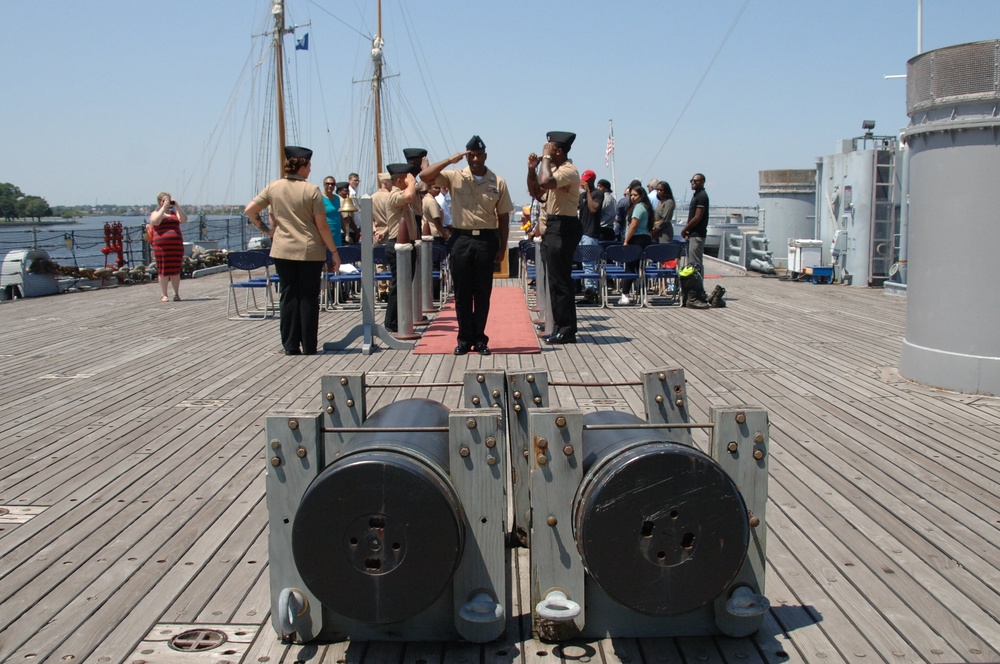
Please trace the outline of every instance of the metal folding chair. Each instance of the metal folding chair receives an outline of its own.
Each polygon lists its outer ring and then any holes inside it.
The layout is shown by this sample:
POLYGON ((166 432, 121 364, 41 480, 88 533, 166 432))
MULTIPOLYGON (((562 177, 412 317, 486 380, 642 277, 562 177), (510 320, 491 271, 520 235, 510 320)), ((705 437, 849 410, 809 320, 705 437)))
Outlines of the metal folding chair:
POLYGON ((646 247, 643 253, 643 289, 642 306, 651 306, 651 299, 656 296, 653 286, 657 284, 661 285, 665 291, 664 295, 670 298, 671 303, 679 301, 678 262, 681 256, 683 248, 680 243, 664 243, 652 244, 646 247), (672 266, 666 266, 667 263, 672 263, 672 266))
POLYGON ((260 320, 272 317, 276 309, 271 287, 272 281, 270 270, 273 261, 267 253, 260 251, 229 252, 226 259, 229 269, 229 295, 227 301, 227 319, 232 320, 260 320), (245 303, 241 313, 237 294, 238 290, 244 290, 245 303), (262 307, 257 300, 257 290, 263 290, 264 303, 262 307), (263 275, 255 275, 254 271, 263 269, 263 275), (236 280, 242 277, 242 272, 246 272, 246 280, 236 280))
MULTIPOLYGON (((359 271, 346 273, 340 272, 331 274, 324 266, 324 285, 322 298, 324 311, 336 308, 344 308, 346 303, 342 301, 341 294, 342 286, 360 284, 361 280, 360 264, 361 258, 361 245, 345 245, 338 248, 341 266, 354 265, 359 271)), ((356 308, 360 308, 359 302, 356 308)))
MULTIPOLYGON (((603 277, 601 284, 601 293, 605 307, 611 306, 608 295, 609 290, 608 283, 613 280, 620 282, 631 280, 640 281, 633 290, 635 298, 641 298, 642 290, 642 271, 629 270, 626 265, 641 261, 642 253, 642 247, 635 245, 628 245, 614 244, 606 247, 604 252, 603 277)), ((641 303, 641 299, 636 300, 641 303)))
POLYGON ((578 245, 574 253, 573 261, 582 264, 581 270, 572 270, 571 276, 574 281, 595 281, 598 285, 596 291, 597 301, 603 309, 605 303, 601 286, 602 272, 602 265, 604 250, 600 245, 578 245), (591 271, 585 267, 589 262, 595 265, 591 271))

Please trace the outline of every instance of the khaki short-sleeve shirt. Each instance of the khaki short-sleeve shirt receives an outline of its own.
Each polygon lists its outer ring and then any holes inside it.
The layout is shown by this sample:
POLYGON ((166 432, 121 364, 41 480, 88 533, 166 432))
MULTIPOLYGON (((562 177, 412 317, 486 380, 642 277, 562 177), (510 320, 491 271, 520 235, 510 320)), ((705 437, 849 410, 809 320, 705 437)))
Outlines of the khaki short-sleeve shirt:
POLYGON ((387 228, 388 221, 386 204, 389 196, 389 192, 379 188, 372 196, 372 209, 373 229, 375 233, 384 232, 387 228))
POLYGON ((432 194, 428 193, 423 196, 422 203, 422 211, 423 221, 430 226, 431 235, 434 237, 441 237, 436 227, 433 223, 434 218, 443 221, 443 210, 432 194))
POLYGON ((263 207, 269 207, 274 229, 270 257, 291 260, 312 261, 324 261, 326 257, 326 248, 315 222, 315 215, 320 215, 326 224, 323 196, 318 187, 295 175, 291 175, 270 183, 254 198, 254 202, 263 207))
POLYGON ((545 212, 548 217, 557 216, 577 216, 578 210, 580 179, 578 170, 571 161, 567 160, 552 172, 553 177, 556 183, 556 187, 548 191, 545 206, 545 212))
POLYGON ((445 170, 434 180, 437 185, 450 187, 452 224, 454 228, 468 230, 478 230, 497 229, 499 224, 499 216, 510 213, 513 207, 505 180, 488 169, 483 177, 478 179, 472 174, 470 168, 459 170, 445 170))
POLYGON ((404 199, 404 191, 395 185, 390 192, 386 201, 387 227, 386 234, 386 240, 398 237, 400 224, 405 224, 408 231, 410 242, 415 241, 419 236, 412 208, 404 199))

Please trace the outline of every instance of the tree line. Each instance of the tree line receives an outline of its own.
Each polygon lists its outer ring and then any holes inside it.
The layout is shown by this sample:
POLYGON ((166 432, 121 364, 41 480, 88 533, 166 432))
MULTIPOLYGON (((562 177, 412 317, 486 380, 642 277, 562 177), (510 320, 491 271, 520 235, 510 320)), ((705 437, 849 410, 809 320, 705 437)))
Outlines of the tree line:
POLYGON ((42 197, 24 194, 18 187, 9 183, 0 183, 0 216, 6 221, 12 221, 18 219, 34 219, 40 221, 42 217, 52 216, 53 212, 47 201, 42 197))

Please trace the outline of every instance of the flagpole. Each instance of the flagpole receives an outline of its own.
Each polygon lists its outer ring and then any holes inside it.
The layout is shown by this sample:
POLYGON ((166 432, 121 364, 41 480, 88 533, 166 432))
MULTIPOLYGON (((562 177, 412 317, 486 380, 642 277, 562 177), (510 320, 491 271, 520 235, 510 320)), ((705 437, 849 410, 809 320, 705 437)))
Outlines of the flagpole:
POLYGON ((618 191, 617 187, 614 152, 613 125, 612 120, 613 119, 609 118, 609 135, 607 152, 610 159, 610 163, 612 174, 612 190, 616 192, 618 191))

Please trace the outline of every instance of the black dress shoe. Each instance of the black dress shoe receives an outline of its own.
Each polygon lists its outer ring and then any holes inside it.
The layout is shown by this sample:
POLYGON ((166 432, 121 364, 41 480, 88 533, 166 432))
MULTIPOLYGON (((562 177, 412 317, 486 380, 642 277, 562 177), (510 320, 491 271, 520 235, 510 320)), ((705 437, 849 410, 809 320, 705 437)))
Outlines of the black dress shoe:
POLYGON ((471 344, 465 343, 461 343, 455 348, 454 353, 456 355, 463 355, 468 354, 473 347, 471 344))
POLYGON ((546 338, 547 343, 552 344, 576 344, 576 338, 574 334, 564 333, 558 333, 546 338))
POLYGON ((486 356, 491 355, 491 351, 486 342, 481 342, 475 345, 475 349, 478 354, 482 356, 486 356))
POLYGON ((294 349, 290 350, 289 349, 285 349, 283 354, 288 356, 295 355, 300 355, 301 353, 302 352, 298 349, 294 349))

